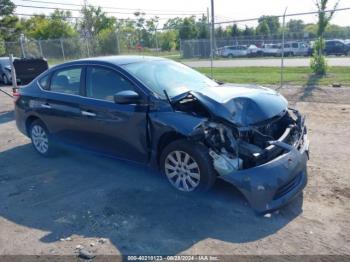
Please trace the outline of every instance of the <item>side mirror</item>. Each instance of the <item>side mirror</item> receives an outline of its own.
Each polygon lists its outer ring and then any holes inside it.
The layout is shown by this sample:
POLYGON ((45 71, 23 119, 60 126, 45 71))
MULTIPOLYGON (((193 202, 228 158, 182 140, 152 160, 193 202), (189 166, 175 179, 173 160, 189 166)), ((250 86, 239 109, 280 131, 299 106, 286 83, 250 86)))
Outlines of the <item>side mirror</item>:
POLYGON ((121 91, 115 94, 114 97, 114 102, 118 104, 138 104, 140 101, 140 95, 134 91, 130 90, 124 90, 126 91, 121 91))

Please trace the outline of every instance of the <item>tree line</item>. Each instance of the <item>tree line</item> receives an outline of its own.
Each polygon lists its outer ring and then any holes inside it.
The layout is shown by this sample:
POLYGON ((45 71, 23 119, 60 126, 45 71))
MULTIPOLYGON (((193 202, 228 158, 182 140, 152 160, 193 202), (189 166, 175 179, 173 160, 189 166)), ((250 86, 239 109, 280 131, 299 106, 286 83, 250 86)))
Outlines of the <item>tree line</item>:
MULTIPOLYGON (((16 5, 9 0, 0 0, 0 54, 1 52, 1 43, 6 42, 17 41, 22 34, 26 39, 40 40, 84 37, 94 39, 96 47, 106 52, 113 51, 108 49, 115 49, 116 39, 119 35, 120 46, 131 49, 136 47, 145 48, 157 48, 163 51, 179 50, 180 46, 180 39, 206 39, 210 38, 208 19, 205 15, 199 18, 192 16, 171 18, 161 25, 157 16, 149 18, 142 12, 135 12, 131 19, 118 19, 107 15, 101 7, 89 6, 82 6, 79 18, 72 18, 72 12, 56 10, 49 15, 40 14, 34 15, 28 18, 15 15, 16 5)), ((278 17, 272 16, 261 16, 256 27, 242 26, 235 24, 224 26, 216 26, 215 31, 215 38, 270 39, 280 39, 282 27, 278 17)), ((291 19, 286 23, 286 36, 292 39, 316 38, 318 28, 317 24, 305 24, 303 20, 291 19)), ((350 27, 345 27, 329 24, 324 33, 325 38, 350 38, 350 27)))

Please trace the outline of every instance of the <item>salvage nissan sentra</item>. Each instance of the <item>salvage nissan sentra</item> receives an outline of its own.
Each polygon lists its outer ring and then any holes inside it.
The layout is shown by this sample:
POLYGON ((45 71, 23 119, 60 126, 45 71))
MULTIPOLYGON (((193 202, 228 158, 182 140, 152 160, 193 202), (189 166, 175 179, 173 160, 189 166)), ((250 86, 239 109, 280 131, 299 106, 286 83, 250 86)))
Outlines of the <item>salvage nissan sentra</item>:
POLYGON ((304 117, 296 110, 288 107, 287 101, 275 91, 260 86, 248 86, 218 83, 188 67, 170 60, 152 57, 126 56, 116 56, 73 61, 56 66, 43 73, 28 85, 21 88, 15 95, 15 108, 16 122, 20 131, 31 138, 34 149, 43 156, 52 156, 58 142, 73 145, 107 155, 143 163, 158 167, 175 189, 186 192, 203 191, 210 189, 218 178, 225 180, 238 188, 257 212, 265 212, 274 210, 286 204, 303 190, 307 181, 308 140, 304 117))

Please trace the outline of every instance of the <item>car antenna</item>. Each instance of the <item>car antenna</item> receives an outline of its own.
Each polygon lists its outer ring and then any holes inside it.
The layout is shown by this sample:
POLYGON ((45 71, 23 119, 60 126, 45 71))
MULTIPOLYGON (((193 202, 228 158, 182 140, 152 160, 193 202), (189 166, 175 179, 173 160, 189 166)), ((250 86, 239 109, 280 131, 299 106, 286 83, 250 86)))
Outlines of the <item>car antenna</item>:
POLYGON ((164 89, 163 91, 167 100, 173 111, 175 111, 175 110, 169 96, 166 90, 164 89))

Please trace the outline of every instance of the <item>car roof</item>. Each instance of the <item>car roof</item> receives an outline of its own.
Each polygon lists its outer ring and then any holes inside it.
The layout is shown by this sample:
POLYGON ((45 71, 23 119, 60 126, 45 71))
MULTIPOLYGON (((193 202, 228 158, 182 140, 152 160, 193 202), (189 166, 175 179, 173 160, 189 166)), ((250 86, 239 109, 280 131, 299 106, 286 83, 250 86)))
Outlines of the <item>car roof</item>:
POLYGON ((97 62, 108 63, 120 66, 120 65, 124 65, 134 63, 143 62, 156 61, 167 60, 167 59, 159 57, 149 56, 126 55, 119 55, 117 56, 105 56, 90 58, 86 58, 73 61, 65 63, 66 64, 78 64, 82 62, 95 63, 97 62))

